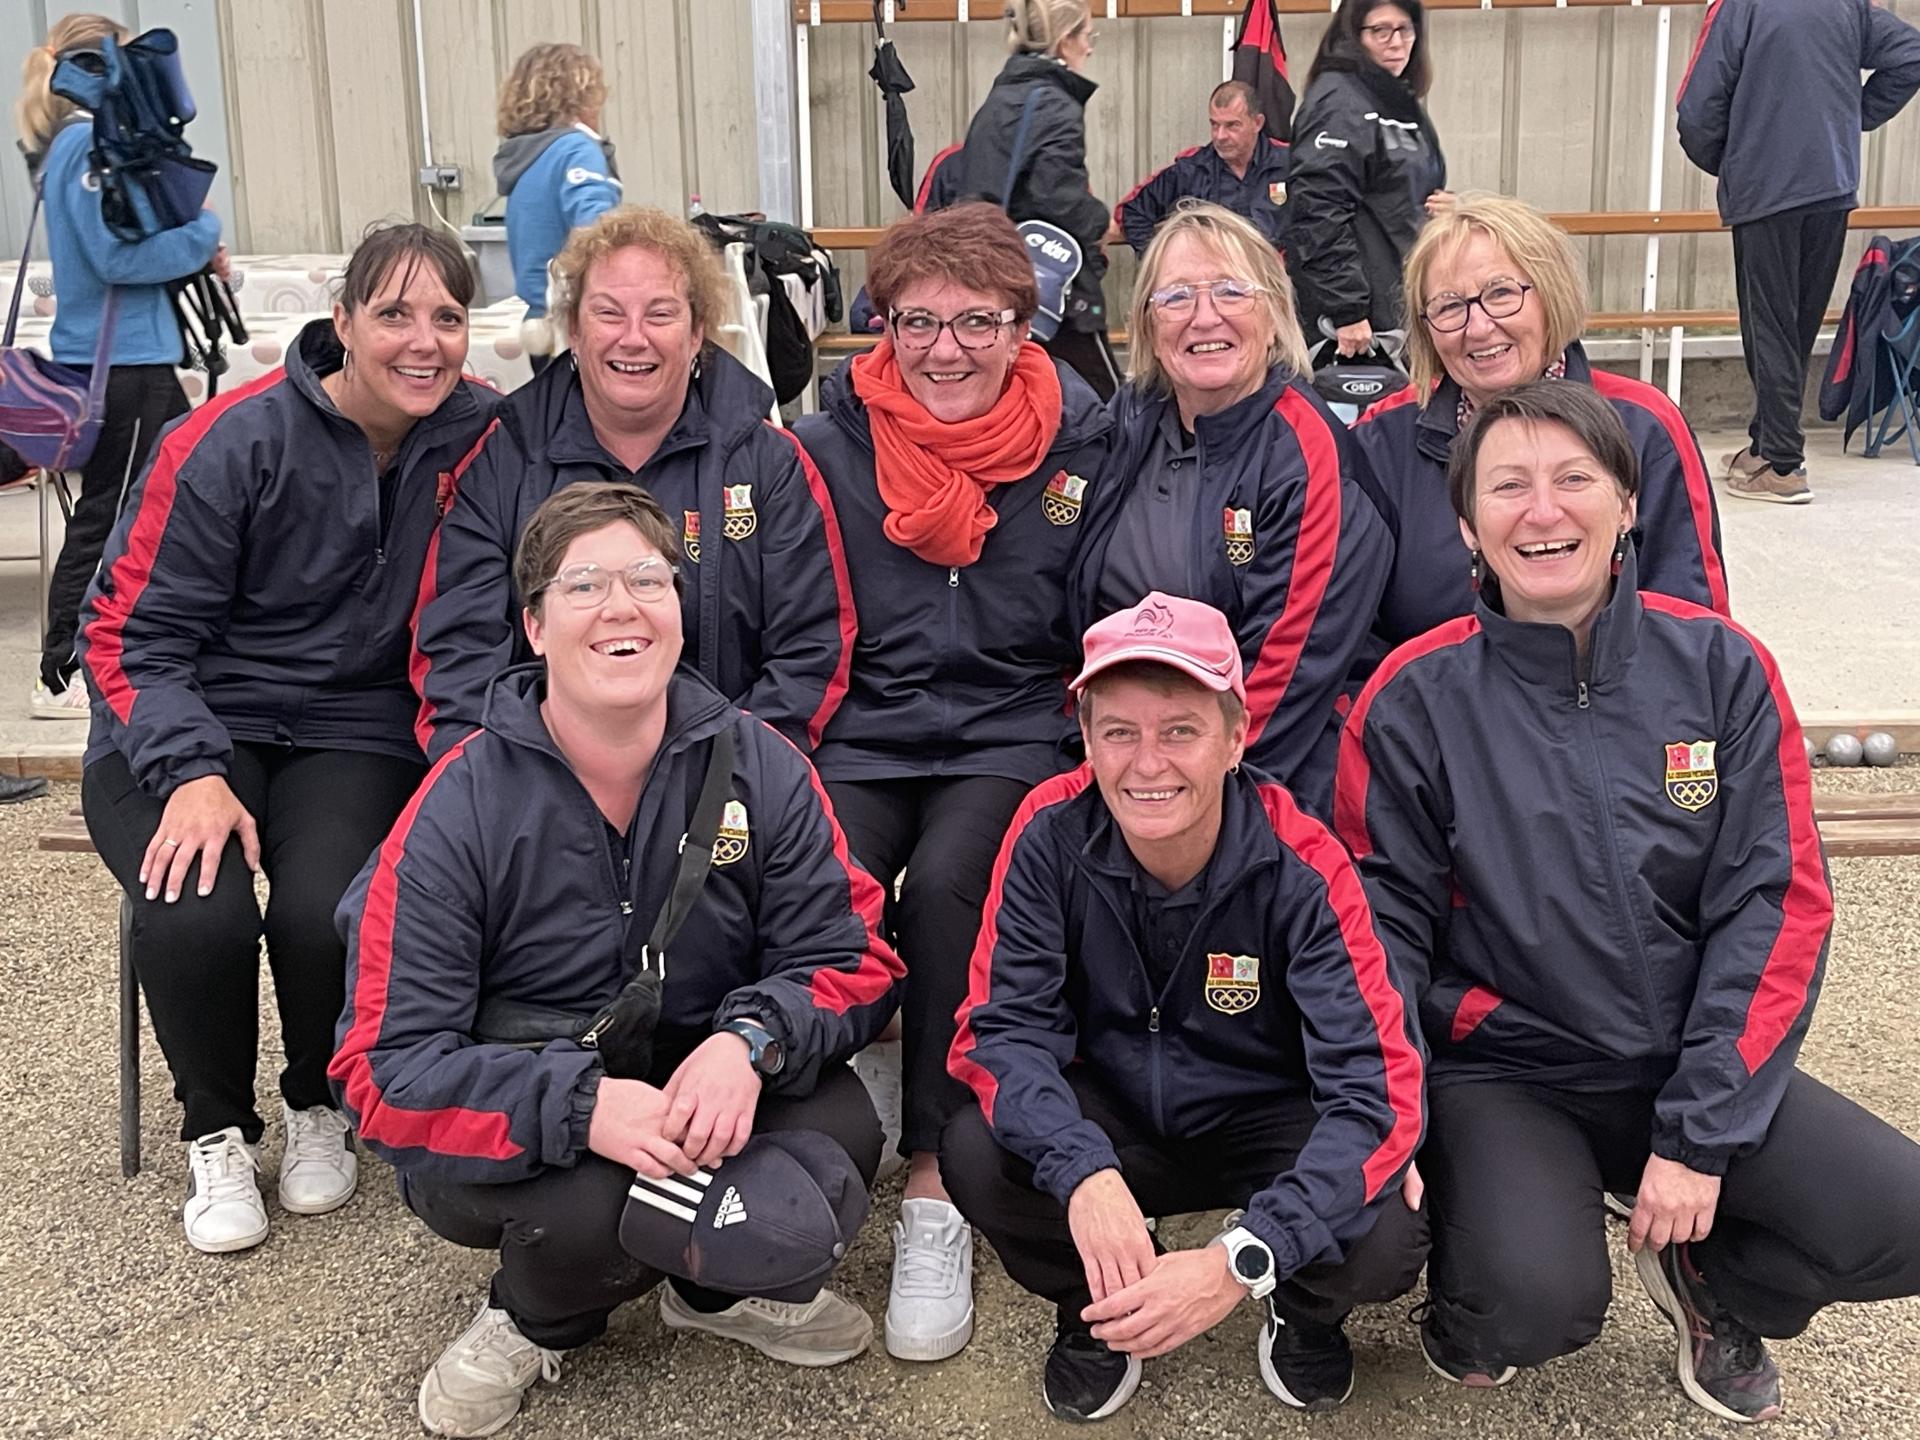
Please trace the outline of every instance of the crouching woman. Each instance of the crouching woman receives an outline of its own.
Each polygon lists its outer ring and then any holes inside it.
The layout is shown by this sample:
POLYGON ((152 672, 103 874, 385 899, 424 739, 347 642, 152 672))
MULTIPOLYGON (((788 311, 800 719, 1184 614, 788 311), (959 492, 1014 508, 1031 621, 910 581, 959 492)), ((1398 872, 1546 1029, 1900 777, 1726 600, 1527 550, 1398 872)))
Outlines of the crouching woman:
POLYGON ((833 1365, 865 1350, 872 1322, 820 1284, 860 1216, 825 1225, 820 1264, 789 1263, 800 1240, 756 1232, 753 1190, 769 1132, 812 1173, 818 1193, 863 1201, 880 1156, 879 1124, 846 1059, 874 1039, 894 1011, 902 966, 877 935, 882 892, 854 863, 812 767, 786 740, 683 669, 677 533, 656 501, 635 486, 586 483, 556 493, 529 520, 514 565, 535 663, 502 673, 490 690, 482 725, 442 758, 343 904, 349 995, 330 1076, 366 1142, 395 1165, 405 1202, 442 1237, 501 1255, 477 1318, 431 1367, 419 1391, 420 1420, 436 1435, 490 1435, 511 1419, 535 1379, 558 1377, 559 1353, 599 1337, 613 1309, 660 1284, 663 1322, 735 1339, 792 1364, 833 1365), (759 1286, 722 1281, 757 1244, 759 1286))

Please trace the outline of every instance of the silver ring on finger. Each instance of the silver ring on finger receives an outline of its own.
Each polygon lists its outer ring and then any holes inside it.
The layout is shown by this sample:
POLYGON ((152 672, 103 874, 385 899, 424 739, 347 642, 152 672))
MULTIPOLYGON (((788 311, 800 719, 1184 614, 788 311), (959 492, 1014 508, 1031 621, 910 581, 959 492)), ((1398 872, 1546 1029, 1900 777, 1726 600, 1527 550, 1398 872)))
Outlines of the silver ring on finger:
POLYGON ((164 847, 178 847, 180 843, 177 839, 167 838, 162 841, 164 847))

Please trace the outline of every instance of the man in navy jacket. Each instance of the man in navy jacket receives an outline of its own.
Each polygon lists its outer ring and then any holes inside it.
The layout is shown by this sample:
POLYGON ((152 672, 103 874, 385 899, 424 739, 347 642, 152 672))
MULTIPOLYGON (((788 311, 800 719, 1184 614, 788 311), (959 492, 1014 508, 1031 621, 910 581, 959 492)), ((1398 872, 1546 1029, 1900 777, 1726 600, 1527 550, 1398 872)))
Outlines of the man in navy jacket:
POLYGON ((1225 81, 1213 90, 1209 104, 1210 145, 1185 150, 1134 188, 1115 208, 1115 221, 1137 255, 1143 254, 1159 223, 1185 198, 1215 202, 1249 220, 1277 249, 1282 235, 1290 152, 1287 144, 1264 134, 1265 119, 1252 86, 1240 81, 1225 81))
POLYGON ((941 1166, 956 1205, 991 1242, 1012 1278, 1057 1306, 1057 1333, 1044 1368, 1043 1397, 1055 1415, 1089 1421, 1115 1414, 1139 1383, 1142 1358, 1169 1352, 1219 1323, 1244 1297, 1266 1301, 1257 1362, 1268 1389, 1292 1408, 1330 1409, 1352 1392, 1352 1356, 1340 1326, 1354 1302, 1394 1298, 1412 1286, 1427 1249, 1417 1181, 1401 1182, 1423 1131, 1423 1064, 1411 1001, 1392 974, 1347 852, 1277 784, 1240 766, 1248 729, 1240 653, 1226 616, 1204 603, 1156 593, 1090 628, 1076 691, 1089 764, 1036 787, 1015 817, 996 865, 949 1066, 979 1099, 947 1127, 941 1166), (1243 1206, 1210 1245, 1160 1255, 1143 1216, 1243 1206))
POLYGON ((1728 489, 1737 496, 1780 503, 1809 502, 1800 419, 1807 363, 1838 273, 1849 211, 1857 205, 1862 133, 1883 126, 1920 88, 1920 33, 1873 0, 1713 0, 1678 95, 1678 138, 1693 163, 1717 177, 1720 218, 1733 230, 1737 296, 1747 368, 1756 394, 1749 444, 1726 458, 1728 489), (1860 71, 1874 72, 1862 87, 1860 71))

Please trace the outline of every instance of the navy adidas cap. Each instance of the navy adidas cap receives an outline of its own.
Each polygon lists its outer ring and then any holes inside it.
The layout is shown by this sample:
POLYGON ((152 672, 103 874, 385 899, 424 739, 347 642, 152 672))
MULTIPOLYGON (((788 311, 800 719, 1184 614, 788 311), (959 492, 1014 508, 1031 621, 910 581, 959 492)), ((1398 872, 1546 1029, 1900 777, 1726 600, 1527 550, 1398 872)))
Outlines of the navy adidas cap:
POLYGON ((852 1243, 868 1211, 868 1191, 846 1150, 823 1133, 805 1130, 756 1134, 738 1154, 692 1176, 673 1175, 659 1181, 636 1174, 620 1223, 620 1243, 629 1254, 646 1265, 719 1292, 793 1301, 810 1300, 852 1243))

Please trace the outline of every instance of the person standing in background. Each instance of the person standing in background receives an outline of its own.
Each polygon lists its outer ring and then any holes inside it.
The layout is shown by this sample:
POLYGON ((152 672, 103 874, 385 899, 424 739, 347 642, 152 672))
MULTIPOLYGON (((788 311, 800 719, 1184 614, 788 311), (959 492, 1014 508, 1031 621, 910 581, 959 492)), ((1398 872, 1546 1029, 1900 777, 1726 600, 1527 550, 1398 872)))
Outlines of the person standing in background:
POLYGON ((1678 136, 1694 164, 1716 177, 1720 219, 1732 229, 1736 288, 1744 357, 1756 396, 1747 445, 1724 457, 1726 489, 1741 498, 1789 504, 1810 503, 1801 419, 1807 364, 1841 264, 1849 211, 1858 204, 1862 133, 1886 124, 1920 88, 1920 31, 1869 0, 1715 0, 1708 10, 1678 97, 1678 136), (1875 72, 1862 86, 1860 71, 1875 72))
POLYGON ((521 54, 500 92, 497 127, 502 140, 493 160, 496 185, 507 202, 506 222, 508 249, 517 293, 528 305, 522 333, 536 375, 562 346, 547 317, 547 267, 573 230, 586 225, 621 202, 622 189, 613 160, 613 145, 599 131, 607 87, 599 60, 575 45, 539 44, 521 54))
POLYGON ((32 179, 43 195, 49 255, 59 300, 48 343, 52 360, 90 371, 109 300, 115 311, 102 425, 92 455, 82 468, 80 488, 49 586, 46 633, 31 708, 35 718, 89 720, 89 697, 74 654, 76 615, 132 480, 144 469, 160 429, 190 408, 176 373, 185 351, 166 283, 196 274, 211 263, 224 279, 226 262, 219 217, 206 209, 187 224, 130 243, 108 229, 102 215, 100 185, 90 172, 91 116, 50 90, 55 65, 69 51, 94 49, 109 38, 124 42, 129 33, 110 17, 73 13, 51 26, 48 43, 29 52, 22 68, 22 91, 15 107, 16 125, 32 179))

